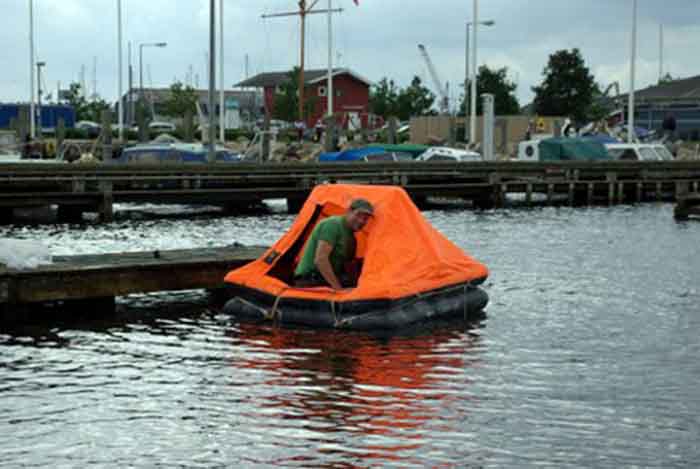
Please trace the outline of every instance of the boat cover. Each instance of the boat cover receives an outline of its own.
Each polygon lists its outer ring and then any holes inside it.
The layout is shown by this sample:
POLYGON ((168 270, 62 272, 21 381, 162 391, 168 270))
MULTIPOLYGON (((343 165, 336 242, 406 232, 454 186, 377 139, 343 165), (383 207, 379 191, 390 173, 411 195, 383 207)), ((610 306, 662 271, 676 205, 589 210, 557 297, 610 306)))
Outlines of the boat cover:
POLYGON ((539 145, 540 155, 540 161, 592 160, 610 160, 612 159, 602 143, 582 138, 551 138, 540 141, 539 145))
POLYGON ((225 279, 227 283, 249 288, 277 297, 339 302, 348 302, 383 299, 394 300, 455 285, 483 282, 489 273, 487 267, 469 256, 430 225, 402 188, 391 186, 338 185, 318 185, 312 192, 289 230, 259 259, 228 274, 225 279), (357 233, 357 257, 363 259, 362 271, 356 288, 336 291, 326 287, 298 288, 292 286, 293 272, 303 250, 304 245, 315 225, 326 217, 344 214, 353 199, 362 197, 373 204, 375 213, 363 230, 357 233))

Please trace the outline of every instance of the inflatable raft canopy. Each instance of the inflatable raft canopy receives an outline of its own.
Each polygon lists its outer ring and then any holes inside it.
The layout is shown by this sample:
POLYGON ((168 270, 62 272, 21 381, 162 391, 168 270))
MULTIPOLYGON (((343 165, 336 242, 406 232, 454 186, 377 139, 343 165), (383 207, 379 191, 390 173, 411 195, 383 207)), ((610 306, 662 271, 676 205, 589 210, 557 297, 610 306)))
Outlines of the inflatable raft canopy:
POLYGON ((230 272, 225 278, 230 299, 224 307, 224 311, 240 317, 316 326, 367 330, 378 329, 392 329, 431 318, 466 317, 481 311, 489 301, 486 293, 478 287, 488 276, 488 268, 472 258, 430 225, 402 188, 392 186, 320 185, 313 190, 290 229, 260 258, 245 266, 230 272), (355 288, 335 291, 329 287, 298 288, 293 285, 293 274, 306 242, 317 223, 328 217, 344 214, 355 198, 364 198, 374 206, 374 215, 363 229, 355 234, 357 245, 356 257, 362 258, 362 270, 355 288))

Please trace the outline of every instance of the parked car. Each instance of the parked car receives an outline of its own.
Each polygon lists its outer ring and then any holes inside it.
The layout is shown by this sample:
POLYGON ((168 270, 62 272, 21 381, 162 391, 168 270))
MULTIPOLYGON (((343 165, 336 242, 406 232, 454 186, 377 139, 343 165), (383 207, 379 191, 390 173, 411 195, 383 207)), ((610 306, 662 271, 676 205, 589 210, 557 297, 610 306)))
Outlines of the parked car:
POLYGON ((75 125, 75 129, 86 131, 88 137, 93 138, 97 137, 101 131, 101 125, 95 122, 91 121, 84 120, 82 121, 78 121, 75 125))
POLYGON ((673 156, 667 148, 661 144, 640 144, 618 143, 614 143, 605 145, 612 158, 618 160, 641 161, 668 161, 673 160, 673 156))
POLYGON ((468 150, 463 150, 446 147, 430 147, 430 148, 417 157, 416 161, 451 161, 455 162, 478 161, 482 161, 483 159, 479 153, 468 150))
POLYGON ((168 122, 162 122, 154 121, 149 124, 149 130, 155 132, 161 132, 165 133, 170 132, 175 132, 177 127, 173 124, 168 122))

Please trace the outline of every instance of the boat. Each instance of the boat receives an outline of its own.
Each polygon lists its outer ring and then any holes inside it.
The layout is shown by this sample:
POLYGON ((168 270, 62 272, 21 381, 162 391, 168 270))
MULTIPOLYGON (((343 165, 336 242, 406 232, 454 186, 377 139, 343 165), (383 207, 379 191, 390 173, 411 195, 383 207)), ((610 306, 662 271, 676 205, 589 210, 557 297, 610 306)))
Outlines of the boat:
POLYGON ((258 259, 225 275, 225 312, 239 318, 329 328, 359 330, 394 330, 424 321, 454 318, 472 319, 479 316, 488 302, 488 294, 479 287, 489 275, 488 268, 470 256, 430 225, 402 188, 394 186, 376 186, 330 184, 318 186, 313 190, 290 229, 258 259), (293 273, 307 240, 316 224, 325 218, 345 214, 352 200, 363 197, 374 206, 374 215, 364 229, 355 234, 357 245, 356 255, 363 263, 356 287, 340 290, 323 287, 301 288, 293 285, 293 273))
MULTIPOLYGON (((208 162, 208 147, 202 144, 196 143, 164 142, 159 141, 152 143, 140 144, 124 149, 120 155, 107 163, 113 164, 204 164, 208 162)), ((237 163, 241 161, 241 155, 218 144, 215 148, 215 163, 237 163)))
POLYGON ((518 149, 517 160, 522 161, 600 161, 613 159, 608 153, 604 144, 596 140, 583 137, 572 137, 566 138, 562 137, 560 138, 549 138, 541 140, 534 140, 524 141, 519 144, 518 149))

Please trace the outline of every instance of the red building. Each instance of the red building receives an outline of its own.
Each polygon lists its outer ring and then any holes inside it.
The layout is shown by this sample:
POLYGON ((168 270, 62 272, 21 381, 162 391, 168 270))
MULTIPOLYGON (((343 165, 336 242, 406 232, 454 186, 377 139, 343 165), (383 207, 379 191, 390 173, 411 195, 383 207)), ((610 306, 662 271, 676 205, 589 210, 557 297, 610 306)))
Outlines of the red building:
MULTIPOLYGON (((369 98, 371 82, 348 69, 335 69, 333 75, 334 98, 333 103, 333 111, 339 124, 344 128, 352 130, 363 128, 373 128, 381 124, 369 111, 369 98)), ((328 87, 327 70, 305 70, 305 99, 315 101, 315 106, 313 112, 305 117, 306 127, 312 127, 327 114, 328 104, 328 87)), ((290 81, 289 72, 273 72, 259 74, 236 85, 240 87, 255 87, 264 89, 265 112, 272 117, 274 111, 275 95, 282 91, 282 85, 290 81)))

